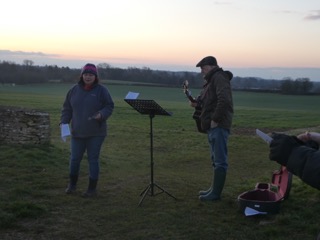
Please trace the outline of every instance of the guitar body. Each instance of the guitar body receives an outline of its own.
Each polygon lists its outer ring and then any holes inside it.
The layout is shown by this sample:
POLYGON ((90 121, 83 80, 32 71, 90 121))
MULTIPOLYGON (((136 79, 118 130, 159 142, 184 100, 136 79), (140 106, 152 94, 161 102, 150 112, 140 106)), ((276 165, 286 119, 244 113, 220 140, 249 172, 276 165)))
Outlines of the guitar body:
MULTIPOLYGON (((200 106, 196 106, 192 117, 195 121, 196 122, 197 130, 201 133, 208 133, 202 129, 201 126, 201 122, 200 117, 202 108, 200 106)), ((183 85, 184 92, 189 100, 194 103, 195 103, 198 101, 192 97, 188 89, 188 81, 186 80, 183 85)))
POLYGON ((202 133, 206 133, 206 131, 204 131, 201 127, 201 121, 200 119, 201 109, 200 107, 196 107, 192 117, 193 117, 194 121, 195 120, 198 131, 202 133))

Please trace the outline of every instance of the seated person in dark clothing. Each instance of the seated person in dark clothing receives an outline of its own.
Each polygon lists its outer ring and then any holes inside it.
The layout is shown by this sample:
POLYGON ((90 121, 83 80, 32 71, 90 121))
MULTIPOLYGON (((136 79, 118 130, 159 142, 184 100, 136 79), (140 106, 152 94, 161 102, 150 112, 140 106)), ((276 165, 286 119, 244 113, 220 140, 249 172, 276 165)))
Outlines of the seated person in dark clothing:
POLYGON ((301 134, 297 136, 290 136, 285 134, 277 133, 273 133, 272 136, 273 140, 270 144, 270 151, 269 156, 270 160, 275 161, 282 165, 287 167, 288 171, 297 176, 304 182, 312 187, 316 188, 320 190, 320 152, 319 148, 320 142, 320 133, 312 132, 307 132, 301 134))

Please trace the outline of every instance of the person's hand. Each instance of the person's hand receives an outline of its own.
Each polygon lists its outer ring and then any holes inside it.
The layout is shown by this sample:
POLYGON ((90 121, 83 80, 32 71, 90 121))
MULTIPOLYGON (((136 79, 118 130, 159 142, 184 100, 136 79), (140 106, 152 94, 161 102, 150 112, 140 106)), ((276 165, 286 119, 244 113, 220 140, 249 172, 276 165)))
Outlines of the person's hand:
POLYGON ((300 134, 296 137, 300 140, 306 143, 305 144, 305 145, 313 148, 317 150, 319 149, 320 139, 320 134, 316 132, 307 132, 309 131, 300 134))
POLYGON ((99 112, 92 117, 96 120, 100 120, 102 117, 101 113, 99 112))
POLYGON ((304 143, 295 136, 291 136, 283 134, 275 133, 273 133, 272 136, 273 139, 270 144, 270 148, 269 159, 275 161, 284 166, 286 166, 288 161, 288 159, 293 149, 302 145, 304 143))
POLYGON ((311 140, 311 133, 309 132, 304 132, 306 133, 302 133, 297 136, 298 139, 304 142, 306 142, 310 140, 311 140))
POLYGON ((218 126, 218 123, 213 120, 211 120, 211 126, 209 127, 214 128, 218 126))
POLYGON ((197 102, 195 102, 189 101, 190 106, 195 108, 196 106, 197 108, 197 102))
POLYGON ((89 122, 91 120, 97 120, 98 121, 102 119, 102 114, 99 112, 97 112, 97 113, 93 115, 93 116, 88 118, 89 122))

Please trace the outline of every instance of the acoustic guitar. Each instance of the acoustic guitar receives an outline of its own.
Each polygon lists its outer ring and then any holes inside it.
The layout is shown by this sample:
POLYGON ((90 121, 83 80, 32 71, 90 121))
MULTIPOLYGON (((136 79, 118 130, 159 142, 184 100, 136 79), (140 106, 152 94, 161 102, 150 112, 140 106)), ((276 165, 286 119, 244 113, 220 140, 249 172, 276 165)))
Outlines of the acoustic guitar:
MULTIPOLYGON (((195 108, 195 110, 192 117, 193 117, 194 121, 195 120, 198 131, 202 133, 208 133, 201 128, 201 123, 200 116, 202 108, 201 108, 200 104, 196 104, 198 105, 195 108)), ((188 99, 193 103, 198 103, 198 101, 194 98, 192 97, 191 93, 188 88, 189 82, 188 84, 188 80, 185 80, 183 84, 183 90, 188 99)))

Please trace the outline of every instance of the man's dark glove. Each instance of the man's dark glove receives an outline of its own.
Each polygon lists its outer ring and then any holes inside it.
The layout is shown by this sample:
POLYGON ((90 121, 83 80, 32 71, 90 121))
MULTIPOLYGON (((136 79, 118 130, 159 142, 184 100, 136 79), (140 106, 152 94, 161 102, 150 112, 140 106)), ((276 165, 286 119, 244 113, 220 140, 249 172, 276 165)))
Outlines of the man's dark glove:
POLYGON ((288 161, 288 159, 293 149, 302 145, 304 145, 304 142, 300 140, 295 136, 291 136, 283 134, 276 133, 272 133, 272 137, 273 139, 270 144, 270 148, 269 159, 275 161, 284 166, 286 166, 288 161))

